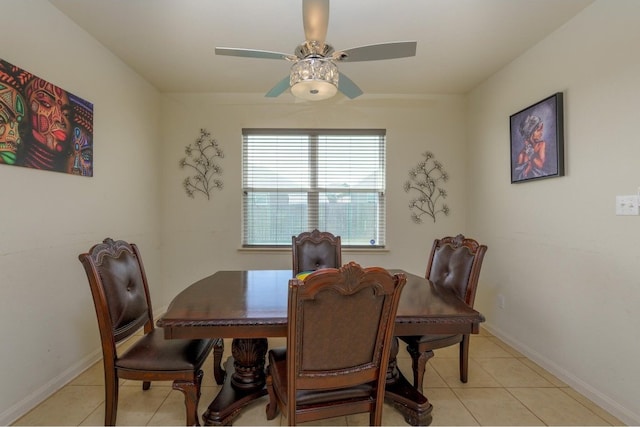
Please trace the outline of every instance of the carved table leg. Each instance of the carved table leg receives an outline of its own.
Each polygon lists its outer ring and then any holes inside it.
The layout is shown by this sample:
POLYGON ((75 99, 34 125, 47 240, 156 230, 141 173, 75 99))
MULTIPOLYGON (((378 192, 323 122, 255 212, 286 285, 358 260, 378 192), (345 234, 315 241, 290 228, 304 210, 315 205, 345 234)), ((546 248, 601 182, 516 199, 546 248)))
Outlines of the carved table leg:
POLYGON ((432 420, 432 406, 426 397, 422 394, 406 380, 400 371, 397 367, 398 338, 394 337, 387 374, 385 399, 393 405, 403 415, 406 422, 414 426, 428 426, 432 420))
POLYGON ((227 374, 222 388, 214 400, 209 406, 203 417, 204 425, 230 425, 243 407, 254 400, 266 395, 265 380, 265 357, 268 346, 267 338, 258 339, 233 339, 232 344, 232 355, 225 364, 227 374))

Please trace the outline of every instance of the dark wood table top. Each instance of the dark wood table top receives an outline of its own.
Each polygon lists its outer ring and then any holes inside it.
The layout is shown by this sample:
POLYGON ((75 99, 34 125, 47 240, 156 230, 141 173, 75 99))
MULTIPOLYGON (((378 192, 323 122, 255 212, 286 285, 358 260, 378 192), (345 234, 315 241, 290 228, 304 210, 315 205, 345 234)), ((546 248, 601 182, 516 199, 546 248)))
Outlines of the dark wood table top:
MULTIPOLYGON (((210 337, 237 338, 285 337, 287 333, 288 282, 292 277, 292 270, 250 270, 246 271, 219 271, 192 284, 174 298, 165 314, 156 323, 164 329, 166 338, 206 338, 210 337)), ((484 318, 480 313, 469 307, 451 291, 438 287, 423 277, 397 270, 389 269, 391 273, 404 272, 407 276, 407 282, 403 290, 396 318, 396 335, 420 335, 430 333, 477 333, 484 318)))

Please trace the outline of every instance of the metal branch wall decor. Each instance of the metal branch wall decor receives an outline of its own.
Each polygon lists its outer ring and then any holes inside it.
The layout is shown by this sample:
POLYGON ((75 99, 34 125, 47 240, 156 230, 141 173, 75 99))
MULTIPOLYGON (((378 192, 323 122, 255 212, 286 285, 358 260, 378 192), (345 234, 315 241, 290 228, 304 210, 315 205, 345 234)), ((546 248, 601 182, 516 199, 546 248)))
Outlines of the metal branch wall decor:
POLYGON ((203 193, 210 200, 211 190, 223 188, 223 181, 216 176, 222 175, 222 170, 219 165, 215 162, 215 158, 223 158, 224 155, 217 142, 206 129, 200 129, 200 135, 193 144, 187 145, 185 149, 186 157, 181 159, 179 163, 181 168, 190 168, 195 174, 188 177, 183 181, 183 186, 188 196, 194 198, 197 192, 203 193))
POLYGON ((418 224, 422 223, 425 215, 431 217, 435 223, 437 214, 441 213, 446 216, 450 213, 450 209, 444 202, 447 196, 446 190, 440 186, 450 178, 439 161, 435 160, 433 153, 427 151, 423 153, 424 160, 421 160, 418 165, 409 171, 409 180, 405 181, 404 188, 405 192, 410 192, 417 193, 417 197, 412 199, 409 204, 412 220, 418 224))

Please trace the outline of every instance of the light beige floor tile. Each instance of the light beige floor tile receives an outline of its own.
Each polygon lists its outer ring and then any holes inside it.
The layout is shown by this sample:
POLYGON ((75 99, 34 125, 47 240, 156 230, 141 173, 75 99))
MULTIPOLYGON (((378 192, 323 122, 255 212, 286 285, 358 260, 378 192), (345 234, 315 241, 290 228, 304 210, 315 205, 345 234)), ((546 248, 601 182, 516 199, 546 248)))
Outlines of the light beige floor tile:
MULTIPOLYGON (((466 385, 459 381, 458 360, 458 345, 436 350, 435 355, 427 364, 424 382, 427 396, 434 407, 432 425, 534 425, 544 423, 556 425, 623 425, 623 423, 569 387, 557 378, 481 328, 481 334, 471 336, 469 381, 466 385)), ((14 425, 102 425, 104 421, 104 378, 101 360, 92 366, 59 391, 19 420, 14 425)), ((120 380, 121 388, 117 425, 183 425, 186 418, 183 393, 171 390, 171 382, 153 382, 150 391, 142 391, 140 381, 120 380)), ((280 414, 272 421, 266 421, 265 407, 268 400, 267 396, 245 407, 233 425, 288 425, 286 418, 280 414)), ((200 419, 220 389, 213 379, 213 355, 203 365, 204 375, 202 393, 198 411, 200 419)), ((308 425, 368 425, 368 413, 308 423, 308 425)), ((398 367, 409 382, 413 381, 410 356, 401 342, 397 358, 398 367)), ((385 404, 382 424, 390 426, 407 425, 402 415, 389 404, 385 404)), ((269 348, 286 346, 286 338, 269 338, 269 348)), ((225 339, 224 362, 231 354, 231 339, 225 339)), ((125 349, 131 341, 119 347, 125 349)))
POLYGON ((505 343, 501 340, 495 337, 489 337, 488 340, 493 343, 497 345, 503 349, 511 355, 511 356, 520 358, 524 358, 525 356, 521 353, 509 345, 505 343))
MULTIPOLYGON (((103 401, 95 410, 80 423, 77 425, 82 426, 97 426, 104 425, 105 415, 105 406, 103 401)), ((117 418, 116 422, 118 425, 119 421, 117 418)))
POLYGON ((519 360, 523 363, 535 371, 542 376, 548 381, 552 383, 555 387, 569 387, 565 383, 535 363, 528 359, 524 358, 519 360))
POLYGON ((459 371, 459 363, 457 359, 445 358, 434 358, 428 362, 436 371, 449 387, 467 387, 471 388, 478 387, 501 387, 501 385, 473 359, 469 360, 468 382, 463 384, 460 380, 459 371))
POLYGON ((212 402, 219 392, 222 386, 215 385, 217 386, 203 386, 201 389, 201 395, 199 403, 199 408, 198 413, 203 414, 207 409, 210 403, 212 402))
POLYGON ((504 387, 553 387, 553 385, 543 377, 516 358, 498 358, 494 359, 475 359, 475 361, 504 387))
POLYGON ((433 417, 432 426, 466 426, 479 425, 477 420, 473 416, 465 407, 451 389, 429 388, 424 390, 427 397, 433 406, 432 417, 433 417))
MULTIPOLYGON (((391 405, 387 403, 383 404, 382 421, 382 426, 403 426, 408 425, 401 414, 391 405)), ((370 417, 368 412, 346 416, 346 425, 351 426, 368 426, 370 417)))
POLYGON ((494 338, 490 337, 483 337, 475 335, 472 335, 470 339, 469 352, 469 358, 490 358, 513 357, 511 354, 494 342, 494 338))
POLYGON ((269 349, 281 347, 286 347, 287 341, 285 337, 272 337, 268 338, 268 345, 269 349))
POLYGON ((102 360, 101 362, 96 363, 90 367, 71 381, 68 385, 74 386, 85 385, 91 385, 104 386, 104 370, 102 360))
MULTIPOLYGON (((116 425, 146 425, 164 402, 170 393, 181 394, 179 391, 174 391, 169 387, 152 386, 149 390, 144 391, 140 388, 134 387, 120 387, 119 392, 119 398, 116 425)), ((93 413, 92 417, 99 413, 98 425, 102 424, 104 419, 104 401, 101 405, 100 410, 93 413)), ((81 425, 96 425, 95 420, 91 418, 84 421, 81 425)))
POLYGON ((559 389, 571 397, 576 400, 582 404, 590 410, 613 426, 622 426, 626 425, 626 424, 597 405, 590 400, 586 397, 574 390, 569 387, 564 387, 559 389))
MULTIPOLYGON (((14 425, 49 426, 55 425, 62 426, 73 426, 78 425, 87 417, 100 406, 104 399, 104 387, 100 386, 67 386, 57 392, 16 422, 14 425)), ((104 417, 98 423, 103 424, 104 417)))
POLYGON ((409 358, 411 357, 406 348, 407 347, 406 343, 398 339, 398 352, 396 357, 399 358, 409 358))
MULTIPOLYGON (((184 425, 187 414, 184 402, 184 394, 177 390, 173 390, 162 403, 160 407, 152 415, 148 424, 152 426, 175 426, 184 425)), ((198 414, 201 424, 202 423, 201 414, 199 411, 198 414)))
POLYGON ((490 332, 483 327, 480 327, 480 330, 478 335, 481 336, 489 337, 493 336, 490 332))
POLYGON ((537 417, 517 399, 504 388, 471 388, 467 389, 452 389, 467 409, 481 425, 486 425, 499 426, 506 425, 510 426, 521 425, 544 425, 542 421, 537 417))
POLYGON ((573 426, 602 425, 609 425, 606 421, 601 418, 582 404, 557 388, 509 388, 508 390, 534 413, 544 422, 548 425, 569 425, 573 426))
POLYGON ((458 359, 459 357, 459 344, 454 345, 434 350, 435 357, 444 358, 453 358, 458 359))
MULTIPOLYGON (((186 417, 186 410, 183 393, 176 390, 172 390, 162 404, 149 420, 149 425, 165 426, 170 425, 178 426, 184 425, 186 417)), ((203 424, 202 416, 210 403, 218 393, 219 387, 202 387, 200 401, 198 407, 198 414, 201 425, 203 424)))

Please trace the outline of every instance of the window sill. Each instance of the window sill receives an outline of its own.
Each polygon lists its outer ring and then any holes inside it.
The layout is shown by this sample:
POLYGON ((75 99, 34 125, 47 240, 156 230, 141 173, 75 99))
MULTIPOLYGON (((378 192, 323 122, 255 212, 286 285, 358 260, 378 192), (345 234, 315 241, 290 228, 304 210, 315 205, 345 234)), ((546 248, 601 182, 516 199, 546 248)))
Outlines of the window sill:
MULTIPOLYGON (((261 248, 238 248, 237 251, 243 253, 291 253, 291 247, 277 248, 259 247, 261 248)), ((357 253, 370 254, 387 253, 391 251, 387 248, 349 248, 342 246, 342 253, 357 253)))

